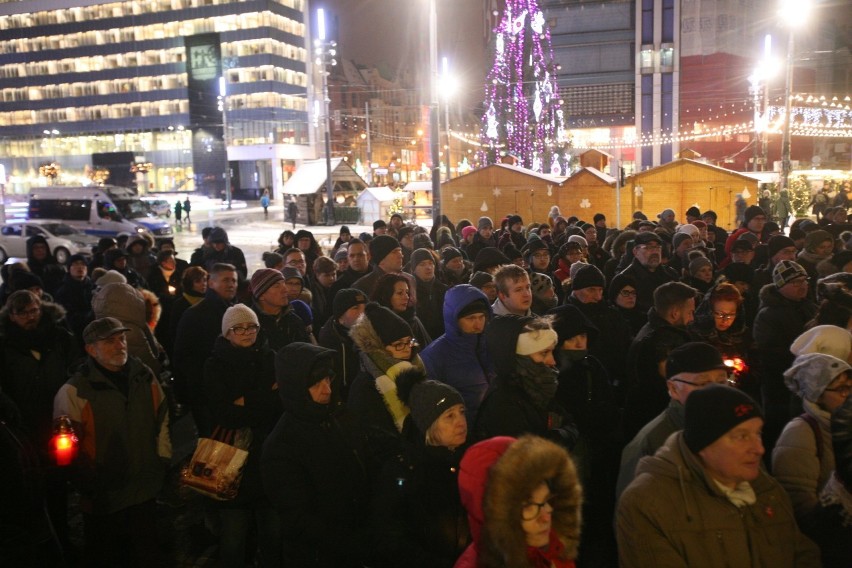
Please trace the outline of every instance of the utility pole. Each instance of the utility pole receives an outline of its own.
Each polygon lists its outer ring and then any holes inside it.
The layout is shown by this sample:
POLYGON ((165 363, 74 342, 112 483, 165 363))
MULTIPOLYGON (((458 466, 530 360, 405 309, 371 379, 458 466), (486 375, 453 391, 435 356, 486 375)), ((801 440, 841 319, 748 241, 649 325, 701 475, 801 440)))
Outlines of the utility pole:
POLYGON ((440 226, 441 212, 441 194, 439 143, 439 116, 438 103, 439 99, 438 90, 437 34, 437 0, 430 0, 429 9, 429 38, 431 85, 430 118, 431 158, 432 158, 431 171, 433 206, 433 226, 440 226))
POLYGON ((329 97, 328 92, 328 73, 325 67, 336 65, 336 42, 327 40, 324 9, 317 9, 317 33, 318 37, 314 42, 316 58, 315 63, 319 66, 322 79, 322 90, 324 114, 326 170, 327 175, 326 184, 326 226, 334 225, 334 199, 331 160, 329 97))

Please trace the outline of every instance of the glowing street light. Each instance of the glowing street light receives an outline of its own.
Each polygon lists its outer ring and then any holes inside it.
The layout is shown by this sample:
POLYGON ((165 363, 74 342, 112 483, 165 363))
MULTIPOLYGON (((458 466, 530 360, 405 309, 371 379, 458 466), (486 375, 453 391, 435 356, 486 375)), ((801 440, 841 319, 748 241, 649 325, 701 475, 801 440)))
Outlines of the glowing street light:
POLYGON ((786 64, 785 97, 785 104, 784 125, 782 145, 782 171, 780 189, 785 190, 789 188, 789 178, 791 171, 791 144, 790 133, 792 85, 793 81, 794 29, 801 27, 807 22, 811 7, 811 0, 781 0, 778 15, 782 23, 788 27, 788 42, 786 64))

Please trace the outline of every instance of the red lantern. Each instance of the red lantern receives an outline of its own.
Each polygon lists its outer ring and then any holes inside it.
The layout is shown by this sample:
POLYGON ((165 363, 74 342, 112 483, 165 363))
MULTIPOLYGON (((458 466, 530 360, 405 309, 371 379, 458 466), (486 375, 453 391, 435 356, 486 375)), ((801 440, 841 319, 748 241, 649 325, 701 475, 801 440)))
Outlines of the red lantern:
POLYGON ((74 431, 70 418, 67 416, 60 416, 54 422, 54 434, 50 441, 50 451, 57 466, 67 466, 71 464, 76 456, 78 448, 79 440, 74 431))

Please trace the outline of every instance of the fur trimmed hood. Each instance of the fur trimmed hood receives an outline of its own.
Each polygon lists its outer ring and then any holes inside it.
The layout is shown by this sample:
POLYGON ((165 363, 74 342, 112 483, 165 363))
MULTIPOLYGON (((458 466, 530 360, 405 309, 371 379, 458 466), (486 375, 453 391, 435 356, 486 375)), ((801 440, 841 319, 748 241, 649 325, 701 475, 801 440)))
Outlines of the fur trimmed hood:
POLYGON ((564 552, 566 560, 575 558, 580 540, 582 493, 576 469, 567 451, 553 442, 534 436, 523 436, 511 445, 489 470, 482 503, 484 522, 478 547, 480 566, 493 567, 518 567, 527 565, 527 547, 524 533, 520 527, 520 510, 537 486, 548 481, 553 498, 552 529, 565 547, 564 552))
POLYGON ((384 351, 384 345, 378 334, 367 316, 362 314, 350 329, 349 334, 355 345, 359 350, 365 352, 384 351))
MULTIPOLYGON (((47 301, 42 300, 40 304, 42 312, 42 318, 43 322, 49 321, 51 325, 60 324, 66 316, 66 310, 62 305, 47 301)), ((0 338, 6 337, 8 326, 13 325, 10 318, 10 306, 4 306, 0 311, 0 338)))

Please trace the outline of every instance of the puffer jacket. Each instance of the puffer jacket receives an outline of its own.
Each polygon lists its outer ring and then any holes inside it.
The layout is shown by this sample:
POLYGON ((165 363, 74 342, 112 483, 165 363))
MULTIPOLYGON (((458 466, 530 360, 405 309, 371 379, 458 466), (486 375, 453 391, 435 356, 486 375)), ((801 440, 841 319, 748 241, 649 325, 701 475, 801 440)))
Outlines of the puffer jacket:
POLYGON ((516 440, 511 437, 495 437, 481 442, 471 447, 460 462, 459 487, 462 502, 467 511, 473 542, 455 564, 455 568, 511 567, 518 568, 541 565, 530 560, 524 533, 518 523, 518 511, 542 481, 549 481, 552 498, 552 546, 560 550, 560 566, 573 566, 580 538, 580 511, 582 500, 582 492, 574 466, 557 447, 545 440, 531 436, 526 436, 516 440))
MULTIPOLYGON (((495 374, 487 347, 484 333, 476 335, 462 333, 458 325, 458 315, 465 307, 478 300, 484 301, 488 305, 487 297, 478 289, 472 286, 463 284, 454 287, 447 292, 443 308, 445 333, 424 349, 421 355, 429 377, 453 386, 463 397, 467 414, 468 423, 473 425, 480 404, 495 374)), ((491 310, 489 305, 487 319, 491 320, 491 310)))
POLYGON ((276 354, 275 365, 276 378, 284 412, 272 432, 266 440, 261 458, 261 472, 267 494, 280 513, 284 540, 284 565, 304 567, 359 567, 364 565, 363 551, 370 545, 364 522, 368 491, 368 480, 364 460, 364 444, 345 409, 332 390, 331 404, 319 405, 310 398, 308 377, 313 366, 323 358, 332 358, 332 351, 312 344, 297 342, 284 347, 276 354))
POLYGON ((813 542, 802 535, 797 527, 789 497, 778 483, 763 471, 751 484, 756 496, 756 503, 737 508, 721 491, 704 469, 698 457, 687 448, 680 431, 670 437, 655 456, 643 458, 638 465, 636 478, 621 496, 616 517, 620 564, 622 568, 661 566, 681 566, 693 568, 800 568, 820 566, 819 551, 813 542))
POLYGON ((833 449, 829 414, 809 401, 803 401, 804 412, 817 422, 820 439, 819 443, 812 427, 802 416, 792 419, 783 430, 772 453, 772 474, 787 492, 792 502, 796 516, 800 522, 819 506, 819 493, 828 481, 835 468, 835 458, 833 449))
POLYGON ((164 351, 148 326, 145 308, 145 301, 139 291, 130 285, 122 283, 111 283, 98 289, 93 296, 92 305, 95 318, 112 317, 118 319, 129 329, 127 336, 128 352, 132 355, 137 357, 159 377, 163 369, 160 357, 164 351))

